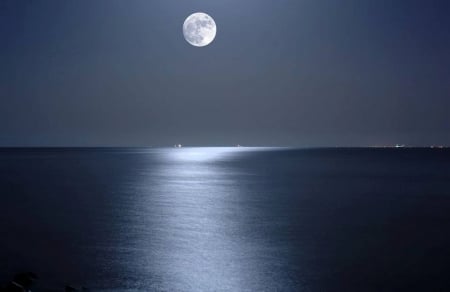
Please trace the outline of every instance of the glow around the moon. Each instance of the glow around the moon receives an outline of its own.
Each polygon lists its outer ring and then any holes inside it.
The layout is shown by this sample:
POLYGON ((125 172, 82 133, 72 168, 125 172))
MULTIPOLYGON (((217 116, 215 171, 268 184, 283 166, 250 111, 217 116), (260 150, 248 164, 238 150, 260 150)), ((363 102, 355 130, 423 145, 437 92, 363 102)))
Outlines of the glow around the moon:
POLYGON ((199 12, 192 14, 185 19, 183 26, 183 35, 187 42, 194 46, 201 47, 205 46, 211 43, 214 39, 216 35, 216 24, 212 17, 205 13, 199 12))

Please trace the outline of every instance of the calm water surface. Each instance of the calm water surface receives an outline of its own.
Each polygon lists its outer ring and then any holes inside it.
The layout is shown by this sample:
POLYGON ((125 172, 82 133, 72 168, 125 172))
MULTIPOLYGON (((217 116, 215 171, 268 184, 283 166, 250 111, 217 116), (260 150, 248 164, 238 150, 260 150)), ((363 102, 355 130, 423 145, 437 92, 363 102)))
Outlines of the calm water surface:
POLYGON ((267 148, 183 148, 175 149, 0 149, 0 281, 5 282, 17 271, 33 271, 40 276, 37 291, 58 287, 66 283, 90 287, 93 291, 412 291, 450 291, 450 151, 443 149, 314 149, 306 150, 267 148))

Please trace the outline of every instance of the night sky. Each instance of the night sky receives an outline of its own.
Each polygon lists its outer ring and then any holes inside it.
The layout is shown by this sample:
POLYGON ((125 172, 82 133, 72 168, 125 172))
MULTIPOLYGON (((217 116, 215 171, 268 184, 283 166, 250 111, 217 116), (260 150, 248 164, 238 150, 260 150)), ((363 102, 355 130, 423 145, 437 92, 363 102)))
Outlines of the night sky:
POLYGON ((393 144, 422 145, 450 145, 450 1, 382 0, 190 0, 128 1, 102 0, 66 1, 0 0, 0 146, 170 146, 176 143, 201 146, 227 145, 314 146, 361 146, 393 144), (187 16, 198 11, 210 14, 217 24, 217 36, 213 43, 203 48, 192 47, 183 39, 182 24, 187 16))

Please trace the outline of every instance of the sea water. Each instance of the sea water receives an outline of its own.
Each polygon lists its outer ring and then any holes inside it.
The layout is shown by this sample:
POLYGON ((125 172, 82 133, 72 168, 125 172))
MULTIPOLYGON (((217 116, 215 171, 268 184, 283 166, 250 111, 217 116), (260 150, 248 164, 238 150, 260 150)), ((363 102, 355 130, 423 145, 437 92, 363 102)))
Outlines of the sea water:
POLYGON ((46 291, 67 285, 85 286, 94 291, 409 291, 449 291, 450 227, 450 151, 445 149, 306 149, 237 147, 233 148, 80 148, 0 149, 0 281, 5 284, 18 271, 32 271, 39 276, 34 291, 46 291))

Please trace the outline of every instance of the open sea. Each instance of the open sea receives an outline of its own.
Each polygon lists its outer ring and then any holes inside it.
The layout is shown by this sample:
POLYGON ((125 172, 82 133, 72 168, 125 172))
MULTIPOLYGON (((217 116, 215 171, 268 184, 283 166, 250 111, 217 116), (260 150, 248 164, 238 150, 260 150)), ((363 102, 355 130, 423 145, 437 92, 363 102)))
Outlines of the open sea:
POLYGON ((0 284, 6 284, 16 272, 31 271, 39 276, 34 291, 61 291, 66 284, 88 287, 92 291, 438 291, 450 291, 450 149, 342 148, 316 149, 264 148, 59 148, 23 149, 5 148, 0 150, 0 284))

